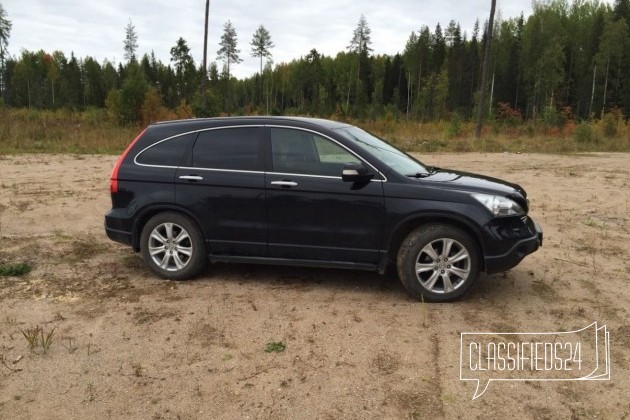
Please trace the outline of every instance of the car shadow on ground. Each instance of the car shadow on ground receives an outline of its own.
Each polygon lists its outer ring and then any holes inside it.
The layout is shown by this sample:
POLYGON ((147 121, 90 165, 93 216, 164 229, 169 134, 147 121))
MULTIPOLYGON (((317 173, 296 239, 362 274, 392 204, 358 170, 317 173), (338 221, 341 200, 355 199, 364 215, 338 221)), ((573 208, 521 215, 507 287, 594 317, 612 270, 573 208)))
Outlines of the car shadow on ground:
POLYGON ((282 288, 297 290, 306 290, 319 289, 331 291, 336 293, 341 292, 355 291, 363 293, 382 294, 391 295, 392 298, 408 301, 410 299, 394 271, 388 270, 384 275, 369 271, 303 267, 276 266, 257 264, 215 263, 209 265, 203 273, 194 281, 201 282, 211 282, 219 279, 223 282, 238 284, 253 283, 259 287, 282 288))
MULTIPOLYGON (((347 292, 369 294, 382 298, 386 296, 394 300, 405 302, 417 302, 410 297, 400 281, 394 267, 389 267, 384 275, 371 271, 308 267, 278 266, 262 264, 228 263, 217 262, 209 264, 203 272, 192 281, 179 282, 180 285, 206 283, 210 284, 220 282, 232 285, 251 285, 263 288, 307 291, 317 289, 337 293, 347 292)), ((531 281, 527 271, 517 270, 489 275, 481 274, 477 281, 465 295, 455 301, 471 303, 482 301, 507 303, 521 298, 523 290, 531 281)), ((140 260, 134 269, 145 271, 148 277, 157 279, 140 260)))
MULTIPOLYGON (((376 272, 325 268, 297 267, 262 265, 254 264, 217 263, 210 264, 198 281, 211 281, 218 278, 228 282, 241 284, 251 282, 263 287, 311 290, 316 288, 336 292, 345 292, 350 291, 383 296, 388 295, 393 299, 409 302, 417 301, 408 295, 393 267, 389 267, 386 273, 382 275, 376 272)), ((472 302, 482 300, 508 302, 518 298, 523 285, 528 282, 526 273, 518 271, 488 275, 481 274, 477 281, 466 294, 457 300, 461 302, 472 302)))

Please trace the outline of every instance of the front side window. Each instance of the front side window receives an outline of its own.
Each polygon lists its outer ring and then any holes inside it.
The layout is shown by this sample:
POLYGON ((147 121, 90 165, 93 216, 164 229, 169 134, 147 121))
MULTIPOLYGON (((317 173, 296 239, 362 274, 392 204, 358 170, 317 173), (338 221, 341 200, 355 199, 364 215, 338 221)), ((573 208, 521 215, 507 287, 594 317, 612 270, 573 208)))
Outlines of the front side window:
POLYGON ((361 163, 359 159, 341 146, 328 139, 311 132, 301 130, 284 128, 271 128, 271 141, 274 172, 296 174, 300 174, 341 177, 343 168, 346 163, 361 163))
POLYGON ((261 153, 261 129, 257 127, 237 127, 204 131, 200 133, 198 138, 193 148, 193 167, 211 169, 241 170, 254 171, 262 170, 261 153))

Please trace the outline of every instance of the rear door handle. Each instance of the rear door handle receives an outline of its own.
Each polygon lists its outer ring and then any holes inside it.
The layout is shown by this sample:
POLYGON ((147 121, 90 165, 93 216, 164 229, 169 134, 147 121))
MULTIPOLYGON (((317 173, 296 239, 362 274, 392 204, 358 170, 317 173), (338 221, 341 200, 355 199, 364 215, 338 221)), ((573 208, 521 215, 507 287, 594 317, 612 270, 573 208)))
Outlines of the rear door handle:
POLYGON ((180 178, 178 179, 193 181, 202 181, 203 179, 203 177, 195 175, 183 175, 178 177, 180 178))
POLYGON ((295 187, 298 185, 297 182, 291 181, 273 181, 272 180, 271 185, 278 186, 280 186, 284 188, 288 188, 295 187))

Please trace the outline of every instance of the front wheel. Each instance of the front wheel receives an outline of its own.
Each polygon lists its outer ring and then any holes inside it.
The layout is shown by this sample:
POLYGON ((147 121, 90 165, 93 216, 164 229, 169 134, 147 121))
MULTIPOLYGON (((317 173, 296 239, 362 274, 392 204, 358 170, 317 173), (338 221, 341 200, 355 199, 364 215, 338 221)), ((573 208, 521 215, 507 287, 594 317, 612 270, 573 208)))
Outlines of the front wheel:
POLYGON ((166 212, 152 217, 143 228, 141 236, 141 249, 144 260, 151 270, 161 277, 176 280, 186 280, 195 276, 205 267, 206 257, 204 242, 197 226, 188 218, 178 213, 166 212))
POLYGON ((437 224, 432 224, 419 227, 410 233, 402 243, 397 256, 397 269, 401 281, 411 296, 415 298, 439 302, 449 301, 459 298, 469 289, 479 276, 480 268, 480 259, 478 247, 470 235, 459 229, 447 225, 437 224))

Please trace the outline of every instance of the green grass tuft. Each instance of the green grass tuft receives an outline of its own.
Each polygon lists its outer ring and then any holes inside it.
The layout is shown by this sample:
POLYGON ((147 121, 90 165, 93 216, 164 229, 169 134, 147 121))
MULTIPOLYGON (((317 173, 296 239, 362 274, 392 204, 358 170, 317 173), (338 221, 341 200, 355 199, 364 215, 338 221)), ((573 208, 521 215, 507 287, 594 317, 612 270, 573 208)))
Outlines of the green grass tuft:
POLYGON ((27 263, 24 262, 20 263, 0 263, 0 276, 22 276, 27 274, 31 271, 32 267, 27 263))
POLYGON ((267 343, 265 351, 268 353, 277 352, 282 352, 286 349, 286 345, 282 342, 275 342, 271 341, 267 343))

